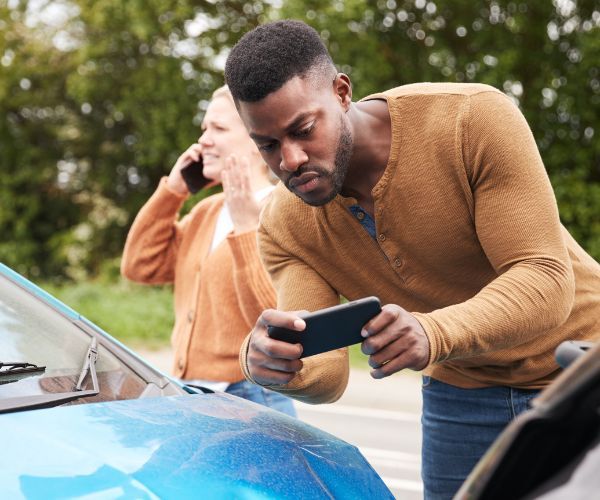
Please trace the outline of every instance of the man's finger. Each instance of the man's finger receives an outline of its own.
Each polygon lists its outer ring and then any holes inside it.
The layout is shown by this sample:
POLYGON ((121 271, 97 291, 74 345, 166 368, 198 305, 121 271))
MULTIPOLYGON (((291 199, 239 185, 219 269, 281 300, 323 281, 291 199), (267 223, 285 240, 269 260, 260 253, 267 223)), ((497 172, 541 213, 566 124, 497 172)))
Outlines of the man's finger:
POLYGON ((298 359, 294 359, 288 360, 273 358, 266 358, 261 366, 261 368, 279 372, 288 373, 295 373, 301 370, 303 366, 302 360, 298 359))
POLYGON ((377 352, 369 358, 369 365, 375 369, 370 374, 375 378, 382 378, 403 369, 408 368, 414 370, 421 370, 426 366, 429 358, 429 342, 426 336, 413 335, 408 338, 402 338, 388 345, 383 349, 377 352))
POLYGON ((402 337, 394 342, 389 343, 382 349, 376 351, 369 356, 368 363, 372 368, 376 369, 381 367, 404 353, 409 348, 403 340, 402 337))
POLYGON ((256 369, 256 371, 252 375, 254 381, 261 385, 265 386, 272 385, 285 385, 289 383, 295 377, 295 373, 291 373, 278 371, 256 369))
POLYGON ((395 321, 400 317, 401 309, 398 305, 388 304, 382 307, 382 311, 368 322, 363 328, 361 332, 362 336, 367 338, 377 334, 395 321))
POLYGON ((268 337, 261 339, 260 344, 257 348, 272 359, 295 360, 299 358, 302 354, 303 348, 301 344, 294 344, 274 339, 268 337))
POLYGON ((306 328, 306 324, 302 318, 295 312, 286 312, 273 309, 266 309, 259 317, 256 324, 256 327, 261 327, 266 329, 267 326, 279 326, 298 331, 302 331, 306 328))
POLYGON ((405 351, 393 359, 392 359, 385 362, 370 372, 371 376, 376 379, 381 379, 407 368, 411 368, 412 362, 410 351, 405 351))

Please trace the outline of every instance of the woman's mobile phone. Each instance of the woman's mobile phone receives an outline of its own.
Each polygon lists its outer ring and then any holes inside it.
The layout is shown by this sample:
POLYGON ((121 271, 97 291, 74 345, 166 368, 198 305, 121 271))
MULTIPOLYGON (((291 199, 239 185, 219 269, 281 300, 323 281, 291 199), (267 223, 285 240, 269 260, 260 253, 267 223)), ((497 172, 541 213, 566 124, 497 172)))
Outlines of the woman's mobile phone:
POLYGON ((203 175, 203 166, 202 159, 197 162, 193 162, 181 169, 180 172, 187 186, 189 191, 193 194, 205 187, 212 181, 203 175))
POLYGON ((267 330, 270 337, 279 340, 291 343, 300 343, 303 347, 302 358, 359 343, 365 340, 361 335, 361 330, 366 323, 381 312, 381 305, 378 297, 367 297, 353 301, 317 311, 301 316, 306 324, 305 330, 300 332, 277 326, 268 326, 267 330))

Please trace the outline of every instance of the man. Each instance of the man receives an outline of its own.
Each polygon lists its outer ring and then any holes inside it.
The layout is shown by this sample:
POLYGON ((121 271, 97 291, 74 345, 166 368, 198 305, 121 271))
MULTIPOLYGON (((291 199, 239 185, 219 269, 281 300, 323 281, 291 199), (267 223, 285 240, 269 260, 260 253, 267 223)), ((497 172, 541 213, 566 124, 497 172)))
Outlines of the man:
POLYGON ((268 338, 266 324, 304 330, 298 310, 316 310, 337 303, 341 295, 351 300, 376 294, 385 305, 382 312, 365 326, 363 347, 376 380, 406 369, 425 370, 423 397, 423 475, 426 498, 450 498, 503 427, 560 371, 553 358, 554 348, 565 339, 597 339, 600 332, 600 266, 580 248, 560 224, 556 203, 535 142, 523 116, 506 96, 489 86, 474 84, 416 84, 397 88, 353 103, 350 79, 337 71, 317 32, 299 21, 281 21, 258 27, 244 36, 231 52, 226 65, 226 79, 244 123, 270 168, 282 181, 262 215, 259 239, 261 253, 278 292, 278 310, 263 311, 239 355, 247 379, 309 403, 334 402, 346 388, 348 370, 346 349, 300 360, 302 347, 268 338))

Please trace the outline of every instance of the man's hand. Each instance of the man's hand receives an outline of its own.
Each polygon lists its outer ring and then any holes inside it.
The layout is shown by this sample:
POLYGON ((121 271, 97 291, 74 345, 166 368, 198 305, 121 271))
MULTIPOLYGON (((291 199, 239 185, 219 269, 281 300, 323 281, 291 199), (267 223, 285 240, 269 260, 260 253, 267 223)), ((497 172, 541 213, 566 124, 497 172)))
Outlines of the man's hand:
POLYGON ((370 321, 363 330, 363 336, 367 337, 362 344, 362 353, 369 355, 369 365, 374 368, 371 372, 372 377, 378 379, 386 377, 403 369, 408 368, 415 370, 421 370, 427 365, 430 354, 429 341, 422 327, 414 316, 396 304, 388 304, 382 307, 382 312, 370 321))
POLYGON ((306 326, 305 322, 299 317, 297 312, 284 312, 271 309, 266 309, 259 317, 251 334, 247 357, 247 364, 249 372, 254 381, 261 385, 281 385, 289 383, 303 366, 303 362, 299 359, 302 353, 302 346, 298 344, 292 344, 270 338, 267 332, 267 325, 279 326, 298 331, 303 331, 306 326))

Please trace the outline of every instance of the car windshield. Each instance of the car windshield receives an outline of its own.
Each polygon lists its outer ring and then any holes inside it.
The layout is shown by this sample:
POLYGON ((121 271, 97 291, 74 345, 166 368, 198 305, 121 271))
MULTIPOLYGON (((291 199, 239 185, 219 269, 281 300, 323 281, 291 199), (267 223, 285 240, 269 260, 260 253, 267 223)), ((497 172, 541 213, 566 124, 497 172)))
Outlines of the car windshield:
MULTIPOLYGON (((0 398, 11 398, 73 391, 78 382, 90 343, 91 336, 75 325, 71 320, 7 278, 0 276, 0 363, 27 363, 45 368, 13 376, 0 376, 0 398)), ((73 401, 73 404, 95 401, 136 398, 143 392, 146 384, 105 347, 99 344, 96 366, 101 393, 96 397, 73 401)), ((91 388, 90 376, 83 383, 83 389, 91 388)))

